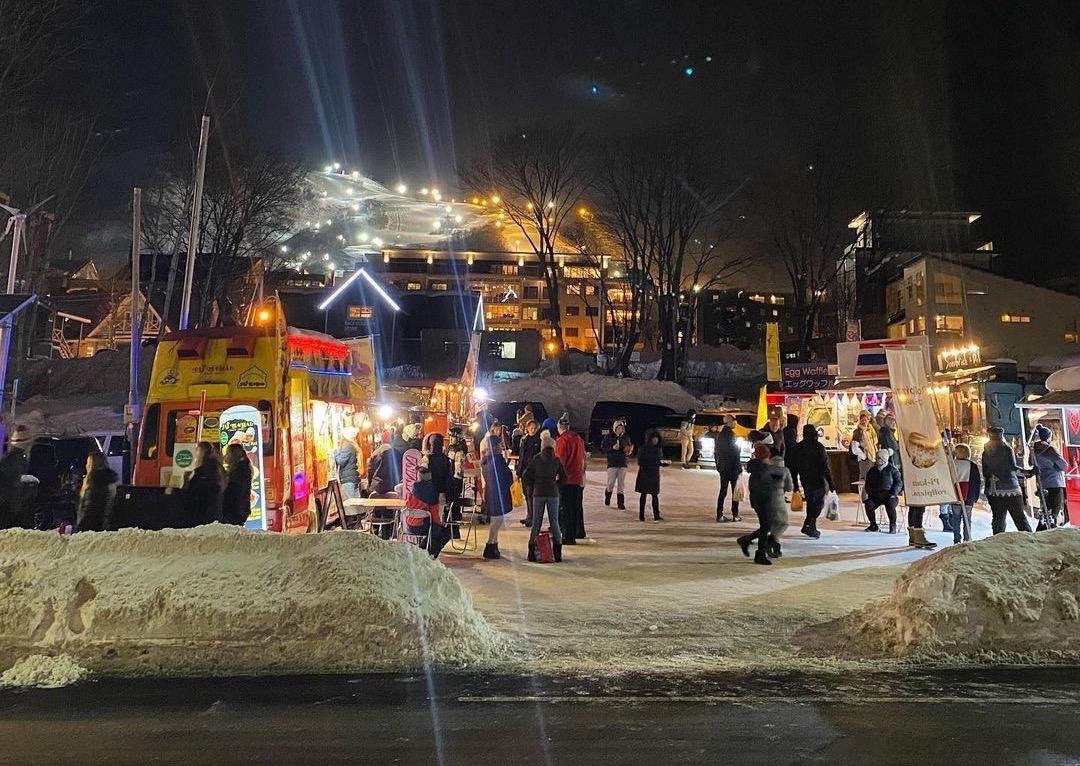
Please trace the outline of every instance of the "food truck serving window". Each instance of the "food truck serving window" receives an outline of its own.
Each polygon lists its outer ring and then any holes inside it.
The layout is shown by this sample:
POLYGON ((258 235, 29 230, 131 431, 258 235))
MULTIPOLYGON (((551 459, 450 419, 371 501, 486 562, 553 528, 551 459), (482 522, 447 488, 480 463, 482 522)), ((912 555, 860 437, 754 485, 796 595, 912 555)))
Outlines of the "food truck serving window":
POLYGON ((271 403, 267 400, 260 400, 256 408, 260 411, 262 423, 262 441, 263 439, 262 452, 264 457, 271 457, 274 453, 274 447, 275 435, 271 403))
POLYGON ((155 459, 157 455, 157 449, 159 436, 160 404, 155 403, 147 407, 143 421, 143 429, 140 455, 141 459, 155 459))
MULTIPOLYGON (((200 440, 217 441, 217 417, 221 414, 218 410, 205 412, 202 434, 195 435, 197 417, 187 409, 179 408, 168 412, 166 420, 165 441, 165 455, 173 457, 176 442, 193 443, 200 440)), ((263 455, 270 458, 274 453, 275 436, 273 427, 272 404, 267 400, 260 400, 256 406, 262 415, 263 447, 263 455)))

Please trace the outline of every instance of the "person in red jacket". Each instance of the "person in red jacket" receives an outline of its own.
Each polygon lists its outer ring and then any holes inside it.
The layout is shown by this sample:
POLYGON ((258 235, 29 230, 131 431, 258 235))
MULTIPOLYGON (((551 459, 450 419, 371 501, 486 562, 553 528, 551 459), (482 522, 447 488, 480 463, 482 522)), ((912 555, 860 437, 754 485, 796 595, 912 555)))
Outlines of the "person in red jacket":
POLYGON ((561 462, 566 473, 566 479, 560 488, 560 523, 563 545, 573 545, 578 540, 587 540, 583 517, 583 497, 586 453, 584 441, 581 436, 572 430, 568 413, 564 413, 557 422, 558 437, 556 441, 555 454, 561 462))

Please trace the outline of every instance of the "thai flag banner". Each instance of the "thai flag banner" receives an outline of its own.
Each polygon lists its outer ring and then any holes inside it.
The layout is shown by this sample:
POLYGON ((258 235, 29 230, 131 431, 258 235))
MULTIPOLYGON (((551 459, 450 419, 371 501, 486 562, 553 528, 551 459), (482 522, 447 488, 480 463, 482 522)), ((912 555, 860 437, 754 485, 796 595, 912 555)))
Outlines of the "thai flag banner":
POLYGON ((912 336, 904 338, 868 340, 842 343, 837 343, 838 376, 840 380, 882 381, 889 380, 889 370, 886 357, 886 349, 899 350, 922 350, 928 365, 929 361, 929 342, 925 336, 912 336))

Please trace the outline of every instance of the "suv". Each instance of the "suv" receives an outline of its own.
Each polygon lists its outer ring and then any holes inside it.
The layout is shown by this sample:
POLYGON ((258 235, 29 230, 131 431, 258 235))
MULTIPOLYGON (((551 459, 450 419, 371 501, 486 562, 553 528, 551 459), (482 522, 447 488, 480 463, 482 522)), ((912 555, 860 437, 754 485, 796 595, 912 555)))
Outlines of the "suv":
POLYGON ((74 522, 76 508, 85 471, 88 455, 99 448, 97 441, 89 436, 57 437, 41 436, 34 439, 28 451, 28 473, 38 479, 37 493, 33 503, 36 528, 52 528, 62 521, 74 522))

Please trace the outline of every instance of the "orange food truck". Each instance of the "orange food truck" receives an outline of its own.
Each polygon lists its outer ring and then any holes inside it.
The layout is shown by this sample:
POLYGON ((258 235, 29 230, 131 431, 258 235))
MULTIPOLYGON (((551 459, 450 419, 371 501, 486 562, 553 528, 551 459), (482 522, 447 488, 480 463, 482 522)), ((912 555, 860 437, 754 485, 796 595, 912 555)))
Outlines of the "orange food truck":
POLYGON ((288 327, 276 308, 259 312, 265 322, 252 326, 204 328, 165 334, 158 344, 135 457, 134 485, 180 488, 192 466, 196 443, 203 441, 220 444, 241 443, 248 452, 254 473, 248 528, 303 533, 317 528, 314 494, 326 486, 330 475, 330 457, 345 427, 367 424, 362 409, 372 386, 373 373, 368 364, 360 363, 355 381, 349 346, 325 334, 288 327))

